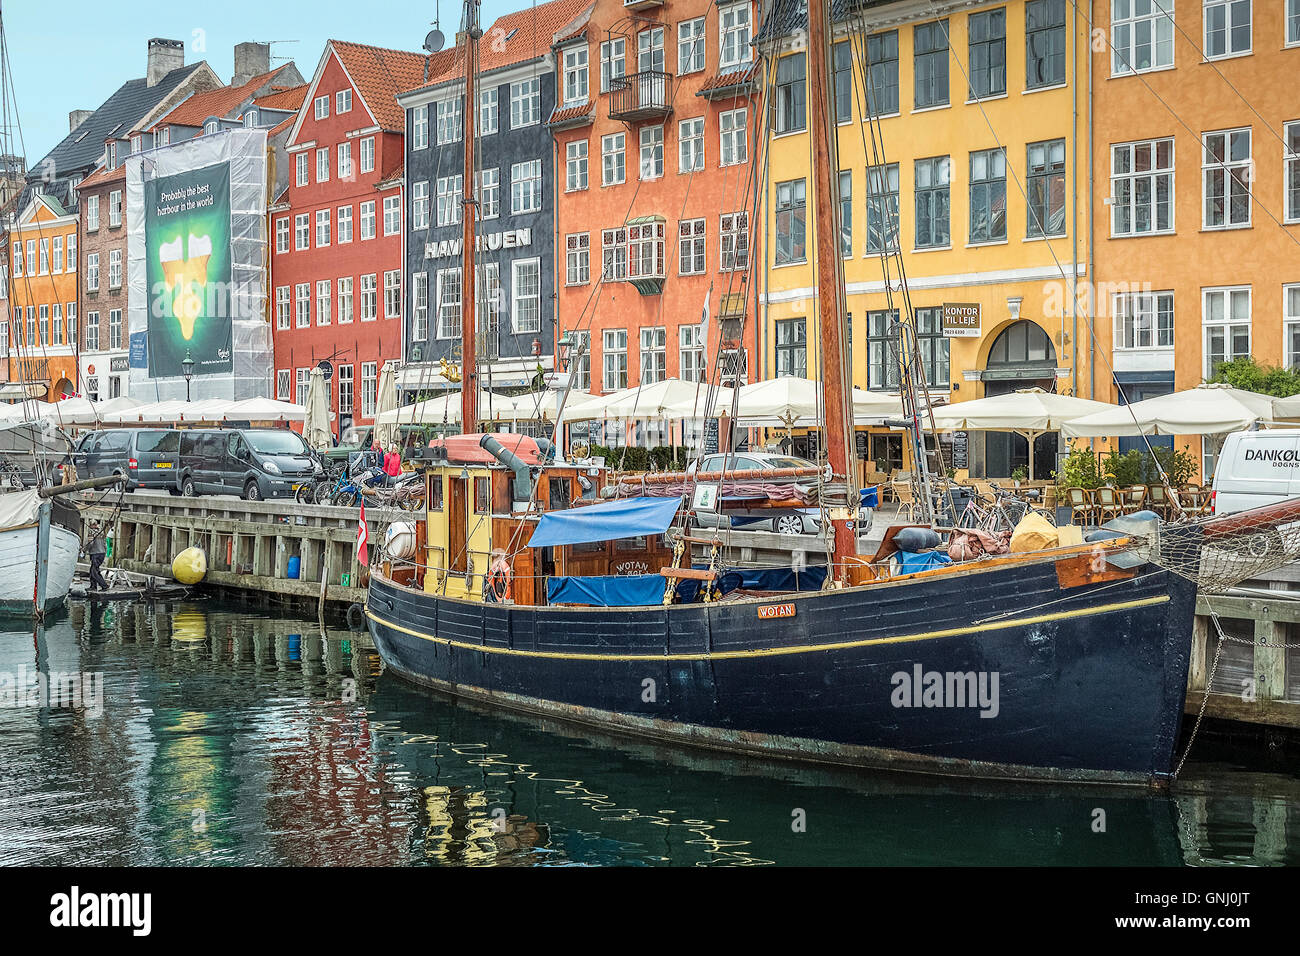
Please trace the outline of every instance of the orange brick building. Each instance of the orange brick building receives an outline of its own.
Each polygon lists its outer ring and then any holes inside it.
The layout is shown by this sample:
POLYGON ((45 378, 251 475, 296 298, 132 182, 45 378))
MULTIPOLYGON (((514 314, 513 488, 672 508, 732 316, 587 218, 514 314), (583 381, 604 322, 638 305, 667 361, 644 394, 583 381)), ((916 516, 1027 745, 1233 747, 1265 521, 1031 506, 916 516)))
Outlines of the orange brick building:
POLYGON ((77 369, 77 297, 78 279, 77 218, 52 197, 34 192, 9 235, 9 270, 10 346, 8 360, 9 381, 34 384, 37 396, 52 400, 76 393, 77 369))

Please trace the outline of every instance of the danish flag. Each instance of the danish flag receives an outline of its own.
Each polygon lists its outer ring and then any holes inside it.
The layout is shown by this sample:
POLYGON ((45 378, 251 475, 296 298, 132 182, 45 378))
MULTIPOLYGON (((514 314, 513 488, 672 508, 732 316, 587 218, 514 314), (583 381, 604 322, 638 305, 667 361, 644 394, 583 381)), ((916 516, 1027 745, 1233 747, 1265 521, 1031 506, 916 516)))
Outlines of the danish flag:
POLYGON ((368 566, 368 550, 367 546, 368 538, 368 528, 365 516, 364 499, 361 503, 360 515, 356 541, 357 555, 358 562, 364 566, 368 566))

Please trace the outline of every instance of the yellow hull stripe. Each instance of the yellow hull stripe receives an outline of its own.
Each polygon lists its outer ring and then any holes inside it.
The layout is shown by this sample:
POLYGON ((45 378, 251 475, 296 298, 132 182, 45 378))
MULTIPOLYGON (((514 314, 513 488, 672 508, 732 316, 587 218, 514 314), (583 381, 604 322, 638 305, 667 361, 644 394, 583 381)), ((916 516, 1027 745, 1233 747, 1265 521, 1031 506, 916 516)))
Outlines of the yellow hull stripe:
POLYGON ((444 638, 402 626, 379 616, 366 606, 366 616, 377 623, 404 634, 450 647, 496 655, 557 660, 626 662, 631 661, 698 661, 761 658, 853 649, 877 645, 898 644, 1003 630, 1111 613, 1166 603, 1170 601, 1168 594, 1154 597, 1075 610, 891 637, 874 638, 841 642, 701 653, 634 654, 546 651, 527 650, 484 645, 444 638))

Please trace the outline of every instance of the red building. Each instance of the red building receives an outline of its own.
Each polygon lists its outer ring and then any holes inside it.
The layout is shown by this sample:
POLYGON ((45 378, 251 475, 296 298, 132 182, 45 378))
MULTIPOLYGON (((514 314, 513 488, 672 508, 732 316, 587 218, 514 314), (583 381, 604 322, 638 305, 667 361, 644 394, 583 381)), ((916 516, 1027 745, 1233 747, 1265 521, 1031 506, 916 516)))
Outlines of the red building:
POLYGON ((288 185, 271 208, 273 325, 277 399, 304 402, 311 368, 327 359, 333 367, 332 406, 337 412, 336 431, 374 420, 378 374, 384 362, 402 357, 402 317, 404 114, 395 94, 426 82, 424 55, 330 40, 316 70, 287 142, 288 185))

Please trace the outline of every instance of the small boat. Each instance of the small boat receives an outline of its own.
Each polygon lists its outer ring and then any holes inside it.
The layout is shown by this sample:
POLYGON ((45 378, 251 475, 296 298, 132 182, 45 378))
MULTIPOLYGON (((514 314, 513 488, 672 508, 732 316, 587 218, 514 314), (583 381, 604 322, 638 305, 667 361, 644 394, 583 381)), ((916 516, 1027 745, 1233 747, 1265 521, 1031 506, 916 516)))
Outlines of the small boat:
POLYGON ((42 614, 61 604, 71 588, 80 546, 79 516, 75 508, 55 497, 43 497, 37 488, 4 492, 0 497, 0 567, 5 570, 0 576, 0 613, 29 616, 42 614))

